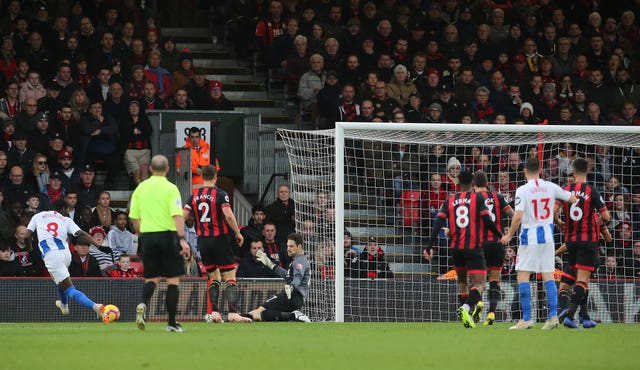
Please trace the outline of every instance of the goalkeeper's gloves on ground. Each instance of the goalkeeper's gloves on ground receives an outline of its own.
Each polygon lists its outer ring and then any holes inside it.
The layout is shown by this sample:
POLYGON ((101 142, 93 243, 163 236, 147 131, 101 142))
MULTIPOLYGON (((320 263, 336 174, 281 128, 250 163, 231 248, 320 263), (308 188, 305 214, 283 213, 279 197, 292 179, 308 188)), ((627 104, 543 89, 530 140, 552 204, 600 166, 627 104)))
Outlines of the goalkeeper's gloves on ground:
POLYGON ((258 250, 256 253, 256 257, 258 261, 262 263, 263 265, 272 270, 274 268, 275 264, 274 262, 270 260, 268 256, 262 251, 258 250))
POLYGON ((285 293, 288 299, 291 299, 291 295, 294 289, 295 288, 291 285, 287 284, 284 288, 285 293))

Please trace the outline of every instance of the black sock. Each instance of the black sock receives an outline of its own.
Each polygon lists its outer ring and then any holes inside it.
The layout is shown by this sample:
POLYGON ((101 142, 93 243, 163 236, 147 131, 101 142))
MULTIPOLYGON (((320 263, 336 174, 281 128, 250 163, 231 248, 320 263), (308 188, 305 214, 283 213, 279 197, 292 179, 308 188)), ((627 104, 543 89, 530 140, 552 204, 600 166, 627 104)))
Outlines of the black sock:
POLYGON ((490 305, 489 306, 489 312, 495 312, 496 310, 501 297, 500 283, 497 281, 491 281, 490 283, 489 298, 490 305))
POLYGON ((228 284, 225 290, 226 295, 227 299, 229 313, 235 313, 238 311, 237 306, 238 298, 238 294, 237 287, 234 280, 234 282, 233 283, 227 282, 228 284))
POLYGON ((580 305, 581 304, 586 291, 586 283, 582 282, 577 282, 574 286, 573 291, 574 291, 569 307, 569 311, 568 315, 572 320, 574 317, 574 315, 580 305))
POLYGON ((219 307, 218 303, 220 290, 220 282, 215 280, 210 282, 209 289, 209 298, 213 312, 219 312, 219 307))
POLYGON ((142 302, 148 307, 149 307, 151 298, 153 295, 156 288, 156 284, 154 282, 150 281, 146 282, 143 286, 142 295, 142 302))
POLYGON ((168 313, 169 319, 168 321, 169 325, 176 325, 176 318, 175 320, 177 310, 178 300, 178 285, 168 285, 167 289, 166 302, 166 306, 168 313))
POLYGON ((561 311, 567 308, 568 308, 569 302, 571 297, 568 290, 563 289, 559 291, 558 296, 558 311, 561 311))
POLYGON ((579 310, 579 316, 584 319, 589 319, 590 317, 588 313, 588 307, 589 289, 586 289, 582 298, 582 300, 580 303, 579 310))
POLYGON ((468 307, 474 307, 482 298, 482 297, 479 291, 474 287, 473 286, 470 290, 466 303, 470 306, 468 307))

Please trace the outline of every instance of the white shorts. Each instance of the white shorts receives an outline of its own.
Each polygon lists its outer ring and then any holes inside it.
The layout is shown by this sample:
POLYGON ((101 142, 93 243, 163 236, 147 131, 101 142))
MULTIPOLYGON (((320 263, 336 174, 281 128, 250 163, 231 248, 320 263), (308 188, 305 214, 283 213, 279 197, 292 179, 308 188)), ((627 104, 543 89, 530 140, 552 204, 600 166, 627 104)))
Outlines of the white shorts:
POLYGON ((526 271, 539 273, 550 272, 554 272, 555 266, 555 259, 554 255, 555 251, 555 243, 546 243, 544 244, 540 244, 520 245, 517 252, 516 271, 526 271))
POLYGON ((47 252, 44 257, 44 262, 47 269, 52 277, 54 282, 58 284, 70 276, 68 268, 70 264, 72 258, 69 249, 60 249, 58 250, 54 249, 47 252))

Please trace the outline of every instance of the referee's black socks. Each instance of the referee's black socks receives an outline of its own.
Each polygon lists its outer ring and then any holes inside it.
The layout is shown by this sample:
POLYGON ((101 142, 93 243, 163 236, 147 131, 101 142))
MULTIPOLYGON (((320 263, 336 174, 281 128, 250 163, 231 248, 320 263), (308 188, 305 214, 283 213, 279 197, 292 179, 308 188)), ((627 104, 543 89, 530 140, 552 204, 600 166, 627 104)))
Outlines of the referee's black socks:
POLYGON ((168 312, 169 318, 168 323, 172 326, 176 324, 176 318, 175 320, 177 310, 178 300, 178 285, 168 285, 167 288, 166 303, 166 307, 168 312))
POLYGON ((149 281, 144 284, 142 292, 142 301, 148 308, 150 303, 151 298, 153 295, 156 288, 156 284, 152 281, 149 281))

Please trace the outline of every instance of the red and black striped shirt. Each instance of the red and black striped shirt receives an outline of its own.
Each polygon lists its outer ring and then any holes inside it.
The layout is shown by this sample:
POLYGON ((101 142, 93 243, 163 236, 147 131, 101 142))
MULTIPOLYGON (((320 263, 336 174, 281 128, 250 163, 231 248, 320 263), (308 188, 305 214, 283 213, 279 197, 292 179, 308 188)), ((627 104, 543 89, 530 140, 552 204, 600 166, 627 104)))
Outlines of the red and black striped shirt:
POLYGON ((600 234, 600 224, 594 221, 599 219, 594 216, 596 212, 599 213, 606 211, 606 206, 598 190, 587 183, 573 183, 564 188, 573 193, 579 201, 573 204, 567 203, 562 204, 565 217, 564 238, 566 243, 598 243, 600 234))
MULTIPOLYGON (((505 197, 498 193, 493 191, 481 191, 480 193, 485 199, 485 205, 489 211, 492 219, 495 223, 497 228, 502 232, 501 220, 503 219, 505 212, 508 212, 511 208, 505 197)), ((495 243, 500 242, 500 238, 490 229, 486 229, 485 239, 485 243, 495 243)))
POLYGON ((198 236, 213 237, 227 234, 229 229, 224 217, 223 208, 230 207, 229 198, 228 194, 224 191, 215 187, 208 186, 194 190, 191 200, 184 207, 184 209, 193 212, 196 224, 195 228, 198 236))
POLYGON ((438 213, 438 217, 448 220, 451 242, 451 248, 458 249, 473 249, 482 247, 484 240, 484 231, 485 225, 482 217, 489 214, 489 211, 485 205, 485 200, 483 196, 474 192, 463 192, 452 195, 447 199, 438 213))

